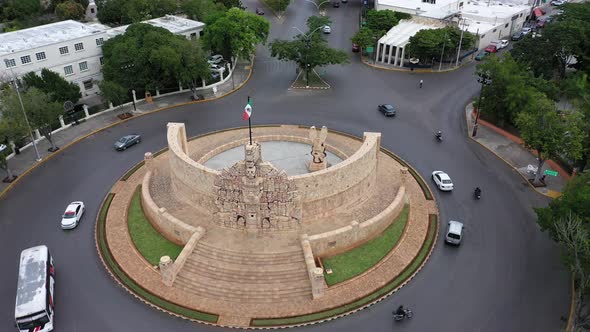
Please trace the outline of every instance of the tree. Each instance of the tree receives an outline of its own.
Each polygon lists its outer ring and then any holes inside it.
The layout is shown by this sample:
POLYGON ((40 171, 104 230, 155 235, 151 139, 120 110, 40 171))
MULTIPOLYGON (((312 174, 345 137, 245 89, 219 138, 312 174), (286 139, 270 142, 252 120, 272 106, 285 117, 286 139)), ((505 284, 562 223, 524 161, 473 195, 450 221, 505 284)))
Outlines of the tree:
POLYGON ((458 27, 450 26, 439 29, 424 29, 419 31, 409 39, 408 51, 411 56, 420 59, 422 63, 435 58, 442 61, 450 56, 455 57, 460 43, 462 50, 471 49, 475 42, 475 36, 467 31, 463 31, 463 37, 461 38, 461 31, 458 27))
POLYGON ((580 110, 583 115, 584 120, 583 123, 583 131, 587 134, 583 145, 584 149, 581 158, 575 162, 579 172, 584 171, 590 162, 590 84, 588 81, 588 74, 581 72, 577 72, 577 73, 569 76, 566 80, 562 81, 560 85, 565 97, 570 101, 571 101, 575 108, 580 110))
POLYGON ((212 51, 221 53, 227 59, 231 59, 235 56, 239 58, 248 59, 254 54, 257 44, 261 43, 265 43, 269 33, 269 22, 255 14, 236 8, 230 8, 227 12, 216 17, 215 21, 205 27, 204 34, 202 40, 204 45, 212 51))
POLYGON ((56 5, 55 12, 59 19, 64 20, 72 19, 73 20, 79 20, 85 16, 85 8, 79 3, 73 0, 69 0, 56 5))
POLYGON ((527 104, 516 117, 516 124, 526 147, 532 149, 536 150, 538 162, 538 169, 532 184, 539 184, 542 171, 542 167, 547 159, 554 158, 564 154, 573 158, 577 158, 581 155, 584 136, 581 130, 581 117, 575 112, 570 112, 559 114, 556 109, 555 103, 539 92, 535 92, 527 104))
POLYGON ((6 20, 23 19, 41 12, 41 0, 5 0, 0 6, 2 6, 2 15, 5 21, 6 20))
POLYGON ((115 106, 118 106, 122 104, 126 101, 128 96, 125 88, 113 81, 104 80, 99 83, 99 87, 101 92, 101 94, 104 98, 115 106))
POLYGON ((177 5, 175 0, 97 0, 96 3, 98 11, 97 16, 100 22, 104 24, 111 24, 118 25, 134 23, 175 13, 177 9, 177 5))
POLYGON ((70 101, 75 104, 81 97, 80 89, 78 85, 72 82, 68 82, 59 74, 44 67, 41 72, 41 76, 39 76, 34 72, 30 72, 24 75, 23 79, 27 86, 36 88, 49 95, 51 101, 60 103, 62 104, 67 101, 70 101))
POLYGON ((220 3, 213 2, 213 0, 181 0, 180 7, 181 11, 188 16, 189 19, 197 20, 203 22, 207 22, 210 16, 223 13, 225 11, 225 7, 220 3))
POLYGON ((276 39, 270 43, 271 56, 276 57, 280 60, 287 61, 294 61, 300 69, 305 70, 307 78, 310 71, 319 66, 324 66, 330 64, 343 64, 349 62, 348 55, 346 52, 328 47, 327 42, 317 31, 317 26, 318 20, 310 16, 307 23, 310 30, 306 35, 300 34, 294 37, 294 40, 290 41, 276 39), (315 29, 311 29, 313 26, 315 29))
POLYGON ((239 9, 243 9, 244 8, 242 3, 241 0, 215 0, 215 2, 219 3, 224 5, 225 8, 229 9, 234 7, 239 9))
POLYGON ((186 86, 199 77, 209 77, 209 67, 204 54, 196 42, 190 41, 183 37, 175 35, 165 29, 152 26, 148 24, 138 23, 130 26, 123 35, 119 35, 106 41, 103 47, 104 60, 103 73, 105 80, 113 81, 125 89, 154 89, 178 86, 179 82, 186 86))
POLYGON ((4 182, 11 182, 17 177, 13 173, 9 165, 9 162, 7 158, 10 152, 10 143, 18 140, 26 134, 26 130, 21 121, 22 113, 19 119, 15 122, 11 120, 10 114, 14 114, 14 110, 8 109, 8 104, 6 102, 11 98, 16 99, 17 97, 12 89, 5 89, 1 99, 2 99, 2 103, 0 105, 0 114, 3 114, 0 118, 0 143, 5 145, 7 147, 2 151, 0 151, 0 168, 4 170, 8 175, 4 178, 4 182))
POLYGON ((284 12, 288 6, 290 4, 291 0, 265 0, 265 3, 271 8, 275 11, 279 12, 284 12))
POLYGON ((365 26, 376 32, 380 36, 381 36, 388 32, 390 29, 398 24, 400 19, 398 18, 397 13, 391 10, 368 10, 366 13, 366 19, 367 25, 365 26))
POLYGON ((351 39, 353 43, 364 49, 375 44, 376 38, 375 34, 371 29, 366 27, 362 27, 351 39))

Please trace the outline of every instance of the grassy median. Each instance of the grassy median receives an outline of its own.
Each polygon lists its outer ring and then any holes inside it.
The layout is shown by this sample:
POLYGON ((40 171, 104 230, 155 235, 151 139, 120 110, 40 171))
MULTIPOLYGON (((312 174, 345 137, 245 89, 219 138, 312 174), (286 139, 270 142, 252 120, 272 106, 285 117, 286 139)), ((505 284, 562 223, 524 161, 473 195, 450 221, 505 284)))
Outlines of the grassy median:
POLYGON ((330 274, 325 274, 326 282, 330 286, 357 276, 368 270, 380 261, 393 249, 400 239, 406 224, 409 212, 409 205, 405 205, 402 211, 395 221, 380 235, 373 239, 363 245, 338 255, 322 259, 322 262, 325 270, 330 269, 334 272, 330 274))
POLYGON ((139 186, 134 194, 128 212, 128 226, 130 235, 135 246, 144 258, 152 265, 158 265, 161 257, 166 255, 175 260, 183 248, 171 242, 164 237, 157 231, 153 227, 146 217, 142 209, 140 196, 141 190, 141 186, 139 186))

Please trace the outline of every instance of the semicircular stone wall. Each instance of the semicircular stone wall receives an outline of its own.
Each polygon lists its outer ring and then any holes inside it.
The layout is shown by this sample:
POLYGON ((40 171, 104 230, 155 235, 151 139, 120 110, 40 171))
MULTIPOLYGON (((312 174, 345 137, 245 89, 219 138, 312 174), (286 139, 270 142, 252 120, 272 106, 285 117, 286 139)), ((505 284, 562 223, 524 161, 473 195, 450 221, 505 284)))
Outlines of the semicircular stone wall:
MULTIPOLYGON (((378 154, 380 150, 380 133, 365 133, 361 147, 338 164, 322 170, 307 174, 287 177, 295 184, 301 200, 304 220, 306 214, 321 214, 343 205, 356 201, 369 194, 375 185, 376 177, 378 154)), ((200 163, 214 155, 210 153, 200 157, 198 162, 190 158, 188 148, 185 127, 183 123, 169 123, 167 134, 169 149, 170 176, 173 190, 177 198, 182 200, 192 205, 196 205, 212 213, 218 212, 215 202, 217 196, 216 189, 221 172, 207 167, 200 163)), ((296 141, 309 144, 309 139, 302 134, 301 136, 285 135, 267 135, 261 134, 260 139, 267 141, 296 141)), ((241 139, 228 142, 220 141, 215 154, 247 142, 241 139)), ((329 150, 334 152, 341 157, 347 156, 337 147, 332 146, 329 150)), ((334 132, 329 135, 340 135, 334 132)))

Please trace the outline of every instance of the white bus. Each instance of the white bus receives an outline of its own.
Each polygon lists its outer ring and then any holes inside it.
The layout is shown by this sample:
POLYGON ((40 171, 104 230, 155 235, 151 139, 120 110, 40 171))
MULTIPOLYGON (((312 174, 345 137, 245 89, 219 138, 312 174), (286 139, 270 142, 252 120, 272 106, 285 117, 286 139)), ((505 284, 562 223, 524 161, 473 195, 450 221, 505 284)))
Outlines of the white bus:
POLYGON ((53 260, 46 245, 41 245, 23 250, 20 257, 17 292, 16 296, 15 317, 16 325, 21 332, 44 332, 53 330, 54 314, 54 292, 55 274, 53 260))

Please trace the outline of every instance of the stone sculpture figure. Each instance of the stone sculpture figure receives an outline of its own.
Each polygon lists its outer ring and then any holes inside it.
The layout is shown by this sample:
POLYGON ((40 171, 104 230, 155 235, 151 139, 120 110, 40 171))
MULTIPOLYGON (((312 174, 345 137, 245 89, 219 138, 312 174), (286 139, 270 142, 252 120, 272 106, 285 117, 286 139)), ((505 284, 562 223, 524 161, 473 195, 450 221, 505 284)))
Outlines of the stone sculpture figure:
POLYGON ((311 150, 312 160, 308 164, 308 170, 311 172, 324 169, 327 167, 325 141, 327 137, 327 127, 323 126, 319 132, 318 131, 315 126, 310 127, 309 137, 312 143, 312 152, 311 150))

